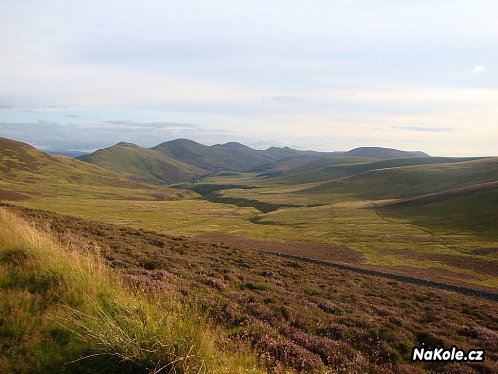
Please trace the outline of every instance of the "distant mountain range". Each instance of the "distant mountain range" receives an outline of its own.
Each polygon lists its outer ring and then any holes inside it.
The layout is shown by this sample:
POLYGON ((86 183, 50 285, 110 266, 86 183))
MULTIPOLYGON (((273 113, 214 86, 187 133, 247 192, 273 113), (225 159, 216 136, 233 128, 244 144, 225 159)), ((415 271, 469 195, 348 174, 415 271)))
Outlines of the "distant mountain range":
POLYGON ((79 160, 94 164, 130 176, 133 180, 159 184, 168 184, 185 181, 192 181, 202 176, 221 171, 244 172, 263 172, 270 170, 285 171, 314 160, 330 157, 368 157, 377 159, 400 158, 423 157, 428 155, 422 152, 411 152, 375 147, 359 148, 346 152, 329 152, 303 151, 285 147, 271 147, 265 150, 257 150, 236 142, 207 146, 188 139, 178 139, 162 143, 151 148, 146 148, 130 143, 119 143, 113 146, 99 150, 90 154, 78 157, 79 160))
POLYGON ((70 150, 63 150, 58 149, 54 150, 46 150, 45 152, 49 154, 56 155, 60 155, 75 158, 88 154, 89 152, 78 151, 70 150))
MULTIPOLYGON (((227 185, 211 185, 207 182, 183 187, 190 188, 196 192, 162 186, 182 182, 196 182, 204 176, 223 171, 257 173, 253 180, 264 185, 295 188, 300 185, 299 191, 310 201, 326 203, 331 196, 352 196, 366 200, 386 200, 386 209, 391 206, 408 208, 440 201, 456 201, 453 215, 458 215, 460 205, 458 198, 469 196, 468 204, 479 203, 481 216, 485 216, 486 210, 496 202, 496 189, 498 178, 498 157, 472 158, 432 157, 420 152, 409 152, 383 148, 359 148, 346 152, 325 153, 273 147, 266 150, 256 150, 238 143, 230 143, 207 146, 185 139, 170 141, 151 148, 145 148, 129 143, 120 143, 78 158, 47 154, 27 144, 0 137, 0 199, 17 200, 26 199, 33 195, 43 195, 56 193, 60 196, 94 197, 111 196, 115 199, 173 200, 195 193, 205 195, 211 192, 226 189, 227 185)), ((230 197, 225 191, 224 200, 211 200, 233 204, 260 204, 256 198, 240 203, 240 197, 230 197)))
POLYGON ((301 151, 286 147, 280 148, 276 147, 272 147, 265 150, 257 150, 236 142, 231 142, 224 144, 218 144, 211 146, 206 146, 187 139, 176 139, 176 140, 165 142, 152 148, 165 155, 213 172, 224 171, 234 171, 238 172, 247 171, 257 166, 292 156, 303 156, 313 154, 326 156, 327 152, 301 151))
MULTIPOLYGON (((122 142, 107 148, 100 149, 92 153, 81 155, 72 151, 50 151, 54 154, 77 156, 73 161, 73 165, 83 169, 85 164, 92 164, 113 172, 132 181, 156 184, 170 184, 193 181, 197 180, 203 176, 222 171, 235 172, 255 172, 268 175, 285 173, 291 170, 309 169, 336 163, 333 159, 339 158, 343 160, 348 159, 347 163, 356 163, 367 158, 373 160, 428 157, 424 152, 412 152, 376 147, 367 147, 357 148, 347 152, 329 152, 303 151, 285 147, 273 147, 263 150, 257 150, 236 142, 207 146, 188 139, 175 139, 150 148, 145 148, 135 144, 122 142), (85 162, 78 166, 81 161, 85 162)), ((11 152, 14 148, 21 153, 35 153, 33 149, 27 152, 28 145, 7 139, 0 138, 4 145, 9 145, 4 151, 11 152)), ((47 154, 43 152, 44 159, 51 160, 47 154)), ((52 160, 60 162, 57 158, 52 160)))

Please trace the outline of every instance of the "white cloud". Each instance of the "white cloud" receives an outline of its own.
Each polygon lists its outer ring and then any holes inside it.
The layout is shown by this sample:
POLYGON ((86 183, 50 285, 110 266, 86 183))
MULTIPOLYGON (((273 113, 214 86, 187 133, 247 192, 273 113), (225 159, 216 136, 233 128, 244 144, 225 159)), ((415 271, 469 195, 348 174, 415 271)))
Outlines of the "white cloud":
POLYGON ((483 66, 479 65, 477 65, 472 69, 472 73, 476 74, 485 72, 486 70, 483 66))

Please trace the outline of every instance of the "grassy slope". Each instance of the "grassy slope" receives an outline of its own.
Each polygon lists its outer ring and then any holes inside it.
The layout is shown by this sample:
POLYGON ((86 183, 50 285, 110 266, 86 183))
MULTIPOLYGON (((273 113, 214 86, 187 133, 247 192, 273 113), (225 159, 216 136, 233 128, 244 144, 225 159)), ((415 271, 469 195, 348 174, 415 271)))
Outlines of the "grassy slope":
POLYGON ((282 362, 304 372, 324 372, 328 367, 332 372, 411 373, 453 373, 496 372, 496 362, 489 359, 483 364, 422 365, 409 363, 410 347, 419 344, 448 346, 455 344, 463 349, 479 347, 486 349, 488 358, 495 357, 498 352, 498 317, 494 303, 470 297, 398 283, 394 281, 311 265, 265 255, 222 245, 197 242, 184 238, 158 234, 148 230, 137 230, 43 212, 23 210, 19 212, 43 227, 49 227, 68 243, 84 241, 101 248, 101 253, 117 271, 141 284, 151 285, 155 288, 181 292, 210 314, 211 318, 225 328, 235 341, 250 341, 272 369, 282 362))
POLYGON ((256 172, 260 173, 262 172, 266 174, 270 173, 286 171, 301 166, 317 159, 322 158, 319 156, 304 155, 306 156, 290 156, 283 159, 276 160, 266 164, 260 165, 252 169, 251 172, 256 172))
MULTIPOLYGON (((434 231, 450 231, 463 233, 470 233, 484 237, 496 237, 498 230, 498 188, 494 187, 465 196, 452 196, 445 200, 420 206, 379 209, 382 214, 390 217, 394 217, 406 219, 413 224, 426 227, 434 231)), ((494 253, 498 256, 498 248, 494 253)))
POLYGON ((275 159, 276 158, 281 158, 277 156, 272 156, 267 154, 263 151, 253 149, 247 146, 234 142, 213 146, 210 148, 222 150, 227 156, 227 162, 231 163, 240 164, 235 168, 229 168, 225 170, 234 170, 236 171, 249 169, 255 166, 267 163, 275 159))
MULTIPOLYGON (((231 189, 218 192, 232 203, 258 201, 273 204, 299 204, 302 208, 282 208, 274 212, 259 215, 251 220, 255 225, 244 225, 236 229, 232 225, 220 230, 250 237, 283 240, 295 240, 341 244, 365 254, 369 263, 386 265, 393 268, 404 266, 411 269, 422 268, 444 269, 454 272, 450 278, 494 287, 498 285, 496 276, 471 280, 465 277, 474 277, 480 273, 478 263, 492 264, 497 254, 491 251, 480 251, 479 248, 495 248, 498 242, 496 223, 496 208, 498 204, 494 191, 484 191, 471 195, 452 198, 446 202, 420 207, 384 210, 364 209, 371 203, 364 198, 390 198, 402 195, 450 188, 487 180, 497 180, 497 159, 490 158, 465 162, 402 167, 369 172, 358 178, 345 179, 341 182, 325 183, 326 187, 334 184, 335 188, 317 188, 322 184, 316 184, 311 188, 304 189, 300 186, 278 186, 249 189, 231 189), (310 206, 316 204, 323 206, 317 207, 310 206)), ((220 176, 219 181, 236 184, 236 176, 227 177, 220 176)), ((399 164, 400 160, 380 161, 381 165, 399 164)), ((242 183, 251 185, 251 177, 241 176, 242 183)), ((216 177, 211 177, 208 182, 216 184, 216 177)))
POLYGON ((395 149, 378 147, 361 147, 349 151, 344 153, 343 156, 350 157, 368 157, 384 159, 408 158, 417 157, 424 157, 428 155, 423 152, 417 151, 413 152, 409 151, 403 151, 395 149))
MULTIPOLYGON (((446 191, 482 183, 498 181, 498 158, 473 159, 469 161, 452 162, 452 158, 420 158, 416 159, 387 160, 370 163, 334 166, 355 175, 327 182, 284 186, 271 186, 272 180, 268 183, 270 187, 255 188, 246 190, 240 189, 232 189, 221 192, 223 196, 227 198, 249 199, 276 204, 291 204, 305 206, 334 204, 358 201, 361 207, 361 201, 382 199, 395 199, 422 195, 430 193, 446 191), (420 162, 434 162, 430 164, 416 165, 420 162), (412 163, 416 164, 412 166, 398 166, 412 163), (371 168, 375 170, 366 171, 371 168)), ((476 203, 472 208, 470 203, 474 200, 473 194, 465 198, 468 210, 462 211, 457 204, 449 204, 445 210, 439 209, 435 214, 434 222, 445 219, 449 227, 452 222, 466 213, 485 216, 494 203, 491 199, 488 205, 479 203, 479 195, 475 195, 476 203), (455 211, 450 211, 453 206, 455 211)), ((494 232, 493 220, 479 220, 481 229, 474 232, 494 232)), ((318 167, 327 160, 318 160, 318 167)), ((211 177, 211 184, 216 181, 211 177)), ((251 183, 250 179, 244 183, 251 183)), ((405 211, 417 211, 415 209, 405 211)), ((463 217, 458 220, 463 221, 463 217)))
POLYGON ((359 162, 369 160, 373 161, 375 159, 351 158, 351 161, 347 158, 338 158, 334 160, 330 158, 324 158, 324 156, 308 155, 303 155, 299 156, 292 156, 253 168, 251 171, 259 173, 263 176, 278 176, 285 172, 292 170, 307 170, 306 167, 316 168, 316 165, 321 163, 328 164, 334 162, 340 163, 359 162))
POLYGON ((368 171, 407 166, 424 165, 461 162, 475 159, 463 158, 429 157, 403 158, 399 159, 382 160, 357 157, 341 158, 329 158, 312 162, 296 169, 292 169, 285 173, 279 178, 276 181, 288 184, 294 184, 318 182, 331 180, 364 173, 368 171))
POLYGON ((186 191, 168 188, 162 188, 133 182, 116 173, 88 163, 62 156, 54 156, 46 154, 26 144, 6 139, 0 137, 0 188, 17 192, 24 192, 34 196, 53 196, 73 198, 90 198, 94 197, 107 198, 158 199, 175 199, 181 197, 186 191))
POLYGON ((422 165, 389 168, 374 170, 336 181, 326 182, 310 188, 308 192, 329 193, 345 193, 352 194, 364 199, 378 199, 401 198, 448 190, 480 183, 490 182, 498 180, 498 158, 487 158, 463 162, 422 165))
POLYGON ((271 160, 267 157, 259 155, 256 151, 250 152, 244 151, 245 157, 237 156, 236 151, 231 150, 227 150, 221 147, 213 147, 207 146, 185 139, 177 139, 177 140, 166 142, 151 148, 165 155, 195 166, 208 170, 213 171, 231 170, 236 171, 244 170, 271 160), (251 156, 249 159, 249 152, 251 156))
POLYGON ((152 148, 168 156, 213 172, 222 171, 246 171, 258 166, 280 159, 300 155, 321 155, 318 152, 294 150, 286 147, 282 148, 273 147, 266 150, 256 150, 241 144, 233 142, 220 145, 206 146, 187 139, 177 139, 175 140, 163 143, 152 148))
POLYGON ((306 173, 299 172, 295 175, 289 175, 288 180, 285 184, 281 184, 283 177, 263 179, 255 176, 211 177, 206 179, 204 183, 219 184, 224 183, 237 185, 237 178, 241 179, 239 183, 248 186, 259 187, 250 189, 229 189, 221 192, 224 197, 230 198, 255 200, 267 203, 311 206, 370 200, 384 200, 404 198, 437 192, 442 192, 481 183, 498 181, 498 158, 471 159, 463 162, 459 159, 445 158, 415 158, 378 161, 369 163, 334 165, 327 167, 321 167, 327 159, 315 161, 317 169, 309 172, 311 176, 307 178, 306 173), (310 179, 332 178, 333 173, 337 179, 323 182, 311 182, 310 179))
POLYGON ((2 179, 16 179, 20 182, 25 182, 29 184, 41 180, 46 180, 50 179, 68 183, 75 182, 83 184, 90 184, 103 185, 111 183, 126 185, 129 183, 115 173, 90 165, 79 162, 70 158, 50 155, 42 152, 26 144, 10 140, 4 138, 0 138, 0 168, 2 179))
POLYGON ((127 143, 119 143, 114 146, 99 150, 91 154, 80 157, 80 160, 93 164, 127 175, 135 180, 144 182, 160 184, 169 184, 184 181, 190 181, 208 173, 207 171, 171 158, 151 149, 143 148, 133 144, 127 143))
POLYGON ((86 373, 152 373, 157 371, 181 373, 194 372, 256 372, 255 359, 245 348, 227 353, 227 346, 220 345, 221 337, 219 331, 213 328, 192 309, 182 304, 173 296, 154 294, 150 291, 146 294, 126 285, 91 252, 96 247, 83 240, 73 241, 71 248, 62 246, 49 234, 39 232, 24 221, 4 209, 0 209, 0 334, 0 372, 35 373, 77 372, 86 373))

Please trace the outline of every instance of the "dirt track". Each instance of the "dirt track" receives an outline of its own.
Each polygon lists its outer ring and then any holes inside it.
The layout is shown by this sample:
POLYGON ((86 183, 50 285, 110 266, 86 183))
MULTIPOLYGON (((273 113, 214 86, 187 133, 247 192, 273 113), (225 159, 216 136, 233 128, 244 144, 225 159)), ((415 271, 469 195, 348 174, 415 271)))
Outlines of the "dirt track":
POLYGON ((212 233, 206 233, 198 235, 194 238, 205 241, 212 242, 221 242, 239 248, 251 250, 257 248, 268 250, 272 252, 282 253, 306 257, 312 257, 317 259, 341 263, 354 264, 359 264, 364 263, 366 259, 363 253, 351 249, 344 245, 307 242, 303 242, 289 241, 281 242, 269 240, 258 240, 235 235, 214 232, 212 233))
POLYGON ((498 294, 481 290, 437 282, 401 275, 386 272, 347 265, 334 263, 315 259, 263 250, 256 249, 252 249, 253 251, 266 254, 273 255, 285 258, 293 259, 322 266, 330 267, 343 270, 347 270, 363 274, 382 277, 391 279, 405 283, 460 293, 466 295, 479 297, 498 302, 498 294))
MULTIPOLYGON (((374 269, 372 265, 367 265, 362 254, 343 246, 330 244, 291 242, 279 242, 264 240, 258 240, 220 233, 207 233, 196 236, 196 239, 209 242, 218 242, 240 248, 257 252, 301 261, 338 269, 351 271, 363 274, 383 277, 399 281, 404 283, 450 291, 472 296, 480 297, 494 301, 498 301, 498 294, 489 290, 470 287, 454 284, 444 283, 441 270, 439 276, 430 271, 420 274, 420 278, 383 270, 374 269)), ((407 269, 394 268, 402 273, 407 269)))

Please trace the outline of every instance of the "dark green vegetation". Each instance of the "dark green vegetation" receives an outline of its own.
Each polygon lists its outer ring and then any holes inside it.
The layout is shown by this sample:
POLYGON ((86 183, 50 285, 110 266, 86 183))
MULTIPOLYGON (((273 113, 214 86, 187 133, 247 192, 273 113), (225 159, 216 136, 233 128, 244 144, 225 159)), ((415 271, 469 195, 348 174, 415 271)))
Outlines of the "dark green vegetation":
POLYGON ((135 181, 159 184, 170 184, 182 181, 189 181, 197 179, 201 176, 209 173, 208 171, 182 162, 171 158, 155 150, 140 147, 134 144, 126 143, 119 143, 111 147, 99 150, 91 154, 79 157, 80 160, 123 174, 135 181))
POLYGON ((222 171, 242 171, 251 169, 255 167, 292 156, 299 156, 320 155, 320 152, 304 151, 300 151, 284 147, 285 148, 272 147, 266 150, 256 150, 236 142, 232 142, 221 145, 206 146, 187 139, 176 139, 176 140, 165 142, 152 148, 168 156, 213 172, 222 171))
MULTIPOLYGON (((462 233, 470 233, 483 237, 496 238, 498 230, 498 182, 493 184, 477 185, 475 191, 469 188, 465 189, 460 189, 461 193, 449 194, 435 194, 412 200, 402 201, 397 205, 380 209, 383 213, 390 216, 407 218, 413 224, 423 226, 433 230, 458 231, 462 233), (471 192, 465 194, 466 190, 471 192)), ((498 248, 477 249, 475 250, 493 254, 498 258, 498 248)))
POLYGON ((250 342, 260 354, 261 361, 271 370, 282 371, 282 364, 303 372, 333 372, 414 373, 428 371, 440 373, 489 373, 497 371, 498 337, 498 317, 495 303, 461 295, 409 285, 386 279, 357 274, 279 258, 219 244, 195 241, 182 237, 158 234, 149 230, 138 230, 39 211, 15 208, 15 212, 42 228, 55 232, 62 241, 73 246, 98 248, 109 264, 128 280, 151 289, 161 289, 171 294, 181 295, 210 316, 211 320, 224 328, 235 342, 250 342), (455 344, 462 348, 480 347, 486 349, 488 361, 478 364, 411 364, 408 359, 412 346, 422 344, 430 346, 455 344))
POLYGON ((277 174, 306 164, 314 160, 323 158, 320 156, 290 156, 283 159, 278 160, 252 168, 250 171, 259 173, 262 175, 269 175, 267 176, 277 175, 277 174))

